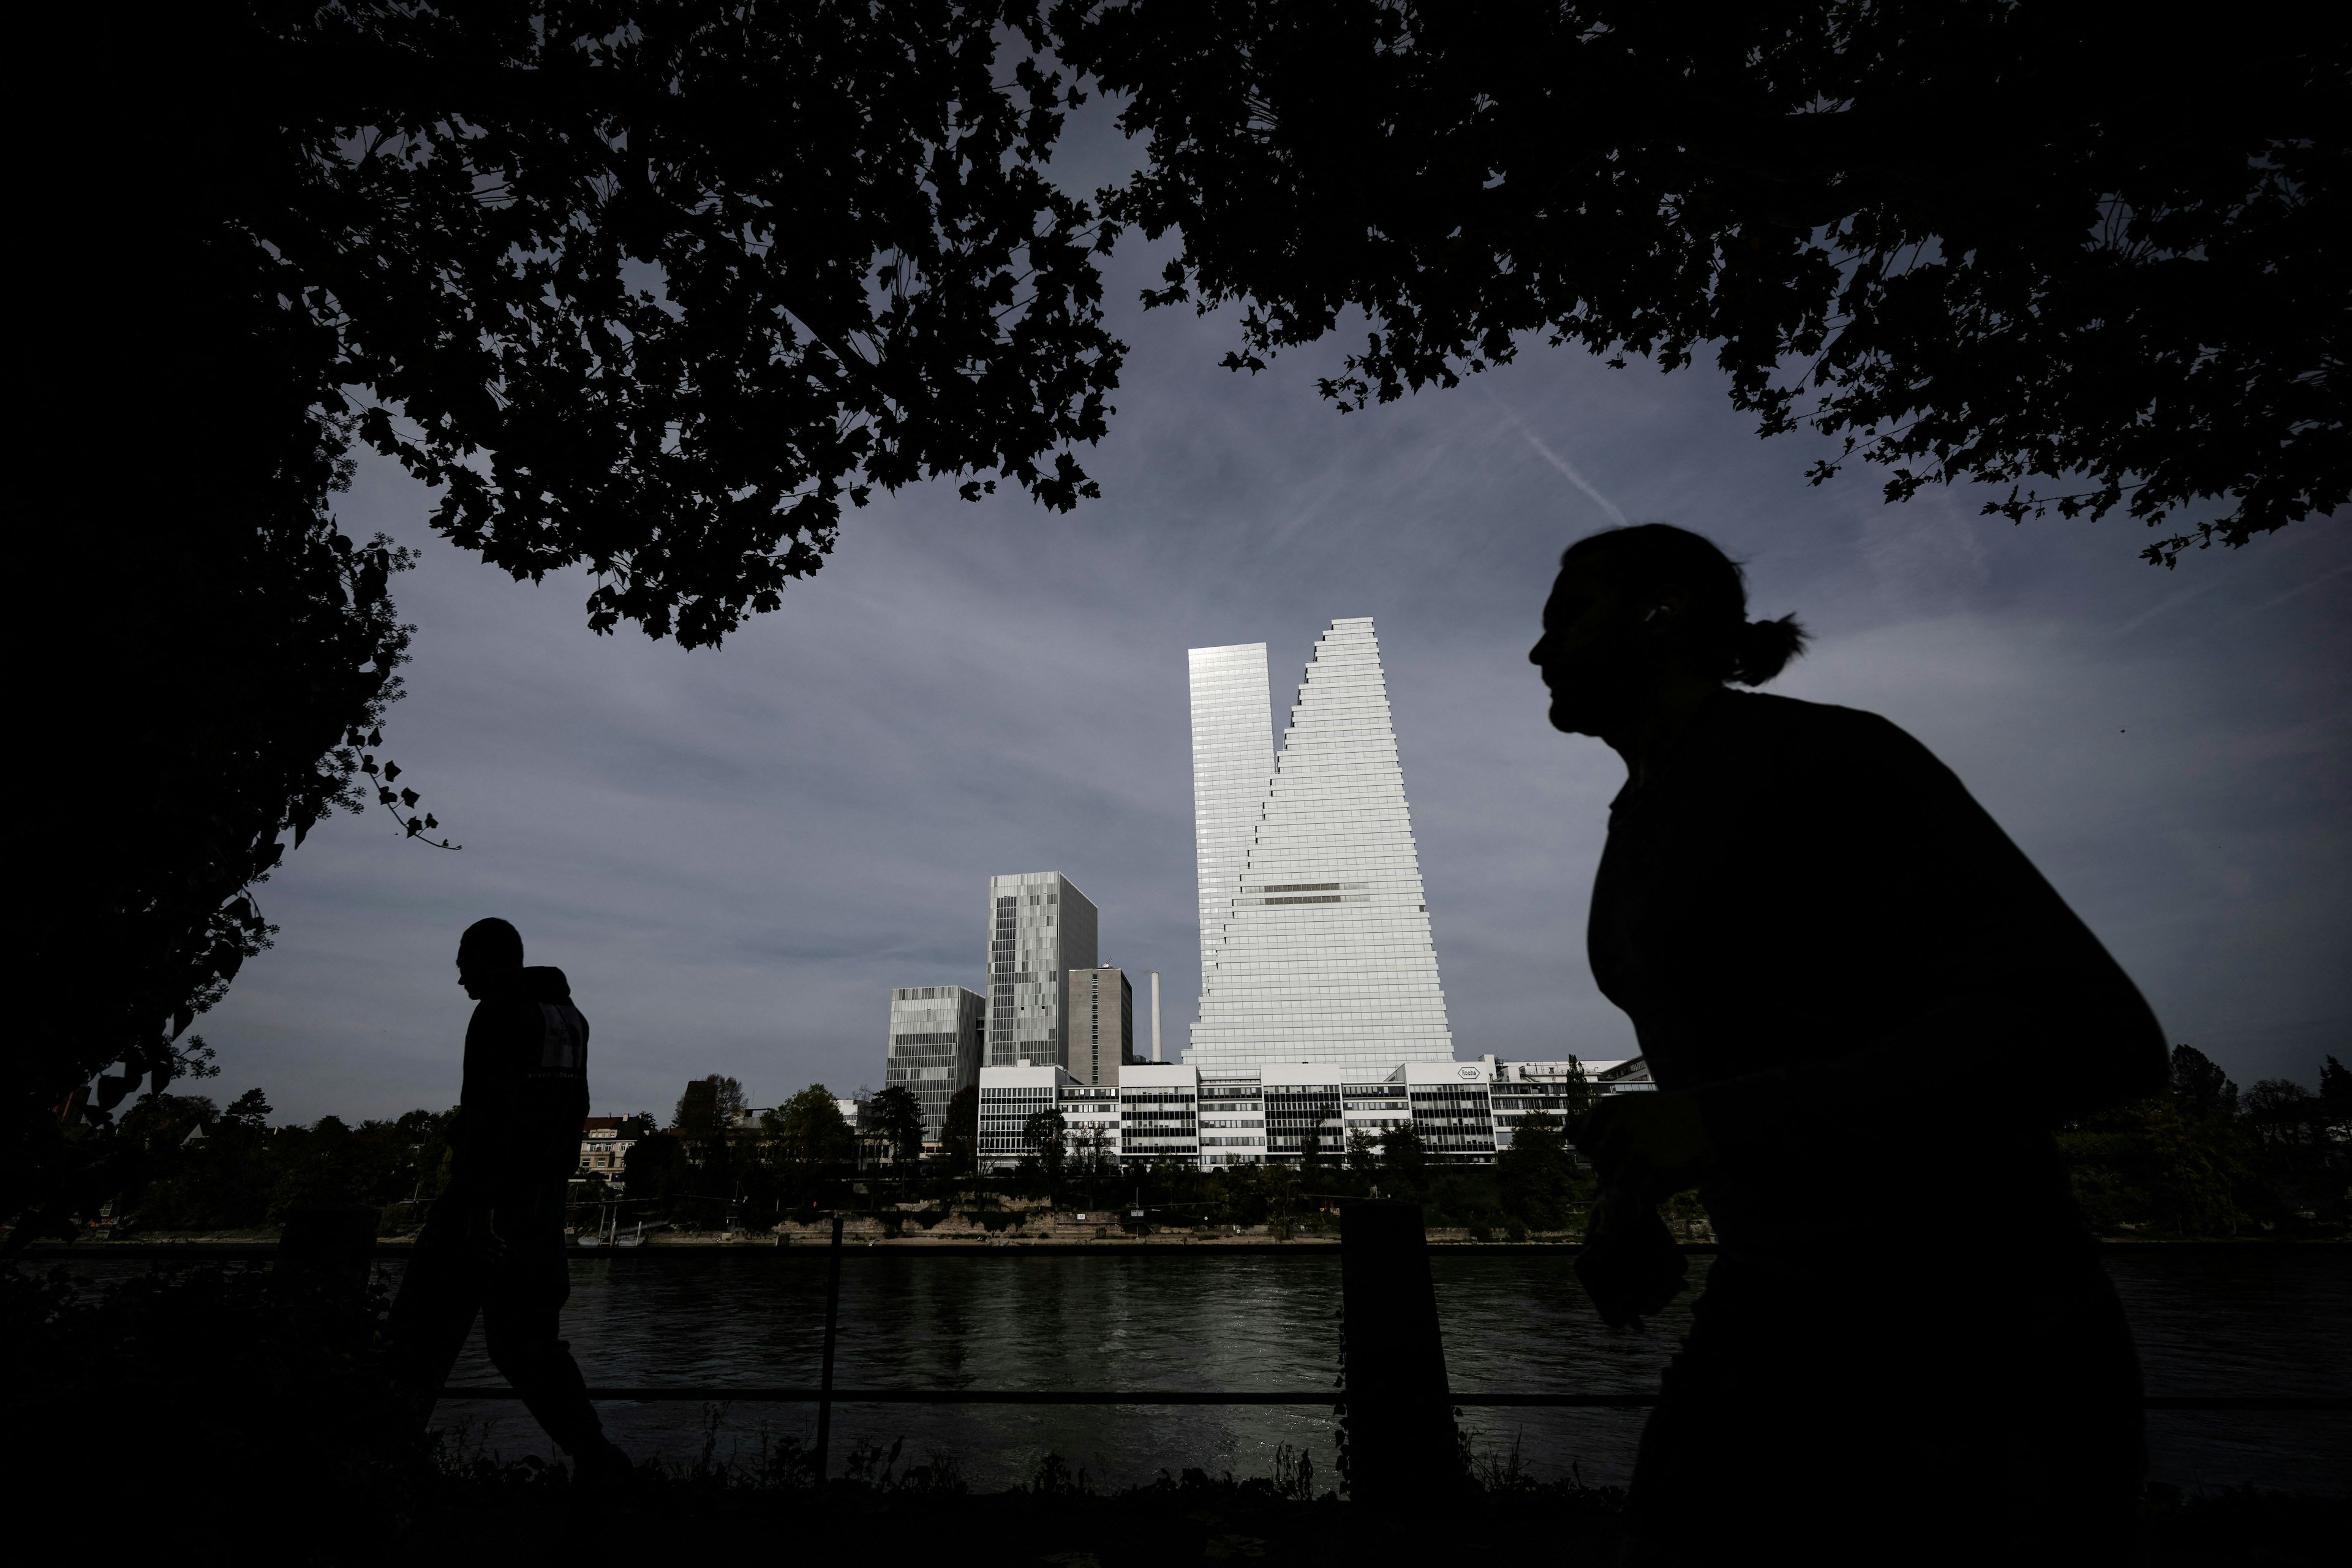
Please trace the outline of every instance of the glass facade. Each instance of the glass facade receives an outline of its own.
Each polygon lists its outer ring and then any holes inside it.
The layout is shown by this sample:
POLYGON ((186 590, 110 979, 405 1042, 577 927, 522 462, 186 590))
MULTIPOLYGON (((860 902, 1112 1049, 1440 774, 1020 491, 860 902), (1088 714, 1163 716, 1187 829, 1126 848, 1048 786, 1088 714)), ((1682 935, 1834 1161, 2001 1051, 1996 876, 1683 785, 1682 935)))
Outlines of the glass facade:
POLYGON ((1197 865, 1203 995, 1209 991, 1215 953, 1261 813, 1275 768, 1266 644, 1259 643, 1189 650, 1197 865))
POLYGON ((1267 1147, 1266 1097, 1259 1082, 1208 1082, 1200 1085, 1198 1098, 1200 1163, 1204 1167, 1264 1163, 1267 1147))
POLYGON ((1038 1112, 1057 1110, 1061 1089, 1067 1083, 1067 1075, 1051 1065, 1039 1067, 985 1069, 980 1092, 978 1140, 980 1160, 984 1169, 1008 1168, 1034 1151, 1026 1139, 1027 1121, 1038 1112))
POLYGON ((1043 872, 992 877, 990 886, 986 1064, 991 1067, 1070 1067, 1069 971, 1097 968, 1097 910, 1092 902, 1059 872, 1043 872))
POLYGON ((1352 1142, 1368 1140, 1377 1152, 1391 1128, 1411 1124, 1431 1160, 1440 1163, 1485 1164, 1508 1146, 1515 1125, 1539 1110, 1564 1122, 1563 1111, 1589 1096, 1652 1089, 1643 1062, 1506 1062, 1488 1056, 1476 1062, 1412 1062, 1377 1074, 1361 1068, 1296 1062, 1208 1076, 1187 1065, 1135 1064, 1123 1068, 1118 1085, 1083 1085, 1059 1066, 984 1068, 981 1074, 981 1168, 1005 1171, 1035 1151, 1024 1138, 1030 1117, 1048 1109, 1062 1112, 1066 1154, 1092 1164, 1112 1159, 1132 1166, 1169 1163, 1207 1170, 1250 1164, 1342 1161, 1352 1142))
POLYGON ((1196 1165, 1200 1156, 1199 1080, 1193 1070, 1178 1065, 1146 1065, 1123 1070, 1118 1087, 1120 1160, 1145 1164, 1168 1161, 1196 1165))
POLYGON ((1262 776, 1252 742, 1267 737, 1251 700, 1265 696, 1265 645, 1192 650, 1196 828, 1202 911, 1202 994, 1184 1061, 1206 1071, 1306 1061, 1385 1071, 1406 1062, 1451 1061, 1453 1047, 1373 623, 1368 617, 1336 619, 1318 640, 1300 684, 1278 757, 1262 776), (1241 798, 1261 776, 1254 801, 1241 798))
POLYGON ((1412 1121, 1429 1155, 1452 1163, 1481 1163, 1496 1153, 1494 1112, 1487 1074, 1480 1066, 1465 1064, 1448 1074, 1407 1071, 1412 1121))
POLYGON ((886 1084, 908 1088, 921 1104, 926 1142, 938 1142, 943 1126, 949 1100, 960 1089, 979 1080, 985 1002, 978 994, 960 985, 895 987, 891 993, 885 1071, 886 1084))

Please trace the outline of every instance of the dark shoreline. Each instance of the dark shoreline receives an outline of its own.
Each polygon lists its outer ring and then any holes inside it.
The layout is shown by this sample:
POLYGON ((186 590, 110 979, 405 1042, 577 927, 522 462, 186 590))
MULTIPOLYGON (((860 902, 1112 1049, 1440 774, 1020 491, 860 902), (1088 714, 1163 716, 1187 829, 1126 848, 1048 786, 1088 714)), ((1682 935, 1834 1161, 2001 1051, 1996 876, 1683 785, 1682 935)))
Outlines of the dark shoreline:
MULTIPOLYGON (((844 1256, 1001 1257, 1338 1256, 1337 1238, 1286 1241, 1163 1240, 1010 1241, 849 1240, 844 1246, 844 1256)), ((278 1254, 274 1241, 161 1241, 38 1242, 16 1256, 19 1260, 74 1258, 269 1260, 278 1254)), ((814 1233, 781 1245, 757 1241, 667 1241, 624 1248, 572 1248, 570 1255, 580 1259, 678 1255, 777 1258, 824 1254, 827 1243, 814 1233)), ((2346 1238, 2098 1239, 2102 1251, 2209 1251, 2346 1246, 2346 1238)), ((1433 1240, 1432 1253, 1476 1256, 1572 1255, 1581 1250, 1581 1243, 1433 1240)), ((382 1259, 405 1255, 414 1237, 381 1238, 375 1255, 382 1259)), ((1685 1254, 1712 1257, 1719 1248, 1713 1242, 1677 1243, 1685 1254)))

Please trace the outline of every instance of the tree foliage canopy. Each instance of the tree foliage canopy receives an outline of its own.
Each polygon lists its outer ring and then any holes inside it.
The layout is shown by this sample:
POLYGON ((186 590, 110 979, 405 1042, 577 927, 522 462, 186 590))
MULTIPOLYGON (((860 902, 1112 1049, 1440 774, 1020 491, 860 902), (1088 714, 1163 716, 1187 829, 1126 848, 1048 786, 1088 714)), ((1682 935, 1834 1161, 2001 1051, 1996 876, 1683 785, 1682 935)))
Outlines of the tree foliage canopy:
POLYGON ((2166 1091, 2147 1100, 2111 1109, 2061 1133, 2078 1204, 2095 1228, 2213 1237, 2297 1226, 2312 1221, 2336 1227, 2352 1219, 2346 1179, 2352 1172, 2352 1084, 2335 1057, 2325 1059, 2319 1096, 2289 1079, 2261 1079, 2243 1097, 2221 1067, 2194 1046, 2175 1046, 2166 1091))
POLYGON ((820 1083, 799 1091, 762 1120, 775 1156, 785 1163, 810 1166, 838 1164, 851 1160, 855 1152, 854 1131, 840 1111, 835 1095, 820 1083))
POLYGON ((912 1090, 901 1084, 887 1086, 869 1101, 869 1118, 874 1130, 881 1134, 895 1159, 906 1162, 919 1161, 924 1146, 924 1122, 919 1100, 912 1090))
POLYGON ((1013 0, 813 1, 757 8, 722 0, 549 0, 525 7, 458 0, 238 0, 238 4, 43 13, 27 45, 91 129, 36 199, 61 238, 37 347, 46 397, 29 442, 57 482, 40 533, 43 580, 103 590, 51 595, 36 640, 59 665, 34 700, 38 742, 79 769, 26 879, 58 896, 31 958, 57 994, 33 1018, 8 1100, 0 1212, 85 1165, 62 1141, 59 1102, 105 1068, 101 1102, 201 1067, 202 1050, 175 1043, 270 935, 254 887, 328 810, 383 803, 416 836, 435 825, 373 742, 407 648, 387 584, 409 558, 384 540, 355 544, 329 510, 368 446, 437 489, 434 527, 520 579, 582 564, 594 575, 588 623, 710 646, 823 563, 844 508, 882 489, 943 476, 974 497, 1007 479, 1058 509, 1095 491, 1070 448, 1100 437, 1124 348, 1104 328, 1095 256, 1113 232, 1040 174, 1070 97, 1021 47, 1043 37, 1036 5, 1013 0), (203 128, 165 150, 155 128, 203 128))
POLYGON ((941 1131, 942 1155, 949 1169, 961 1173, 973 1169, 979 1150, 979 1093, 977 1084, 968 1084, 956 1090, 948 1102, 941 1131))
POLYGON ((1323 390, 1345 410, 1510 361, 1528 333, 1675 369, 1711 345, 1738 405, 1770 434, 1809 425, 1887 470, 1890 499, 1961 479, 2008 488, 1988 511, 2131 516, 2173 527, 2144 552, 2169 565, 2189 545, 2234 544, 2342 503, 2352 480, 2347 426, 2346 182, 2352 161, 2352 37, 2343 27, 2249 18, 2222 27, 2166 28, 2107 0, 1769 0, 1766 4, 1406 0, 1066 0, 1055 13, 1063 57, 1129 97, 1120 124, 1150 139, 1148 166, 1113 197, 1114 215, 1183 241, 1153 302, 1245 303, 1238 369, 1327 335, 1357 306, 1373 329, 1323 390))
POLYGON ((673 1126, 684 1138, 706 1142, 722 1137, 746 1111, 749 1103, 740 1081, 731 1076, 713 1075, 688 1081, 673 1112, 673 1126))
POLYGON ((434 527, 520 578, 585 563, 596 576, 588 619, 601 632, 627 620, 690 647, 713 643, 822 563, 847 500, 928 477, 956 477, 975 495, 1002 473, 1055 508, 1094 489, 1067 447, 1100 437, 1123 350, 1103 327, 1095 256, 1108 231, 1040 173, 1061 123, 1061 84, 1024 58, 999 86, 1000 28, 1037 23, 1012 0, 919 0, 880 7, 838 0, 757 8, 713 0, 545 0, 530 6, 262 0, 247 27, 205 34, 234 112, 209 216, 240 247, 252 288, 329 346, 304 391, 321 427, 394 457, 440 492, 434 527))

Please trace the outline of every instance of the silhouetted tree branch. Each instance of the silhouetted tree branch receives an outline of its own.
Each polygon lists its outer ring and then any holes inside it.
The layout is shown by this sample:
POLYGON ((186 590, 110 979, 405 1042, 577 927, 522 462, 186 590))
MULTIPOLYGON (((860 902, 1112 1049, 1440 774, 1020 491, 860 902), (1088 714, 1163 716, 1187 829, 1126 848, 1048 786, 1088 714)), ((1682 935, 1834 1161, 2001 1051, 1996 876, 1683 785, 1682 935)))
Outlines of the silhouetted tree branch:
POLYGON ((376 799, 415 837, 438 827, 372 748, 408 645, 387 586, 410 558, 384 539, 355 544, 329 510, 365 445, 436 489, 434 527, 520 579, 585 565, 589 624, 711 646, 824 562, 846 500, 936 477, 976 498, 1006 479, 1057 509, 1096 491, 1069 448, 1101 436, 1123 348, 1103 327, 1095 257, 1115 232, 1040 174, 1071 94, 1022 51, 1043 37, 1036 6, 1002 0, 740 6, 713 0, 553 0, 537 5, 236 0, 39 15, 20 43, 80 129, 37 170, 20 205, 47 242, 32 383, 34 644, 44 655, 29 723, 52 806, 24 879, 46 899, 26 957, 45 984, 7 1080, 0 1211, 55 1225, 95 1159, 79 1089, 109 1068, 101 1101, 200 1066, 176 1041, 270 937, 252 889, 329 810, 376 799))
POLYGON ((1183 242, 1150 303, 1244 304, 1238 369, 1332 332, 1350 306, 1369 313, 1372 331, 1323 389, 1345 411, 1511 361, 1530 334, 1676 369, 1708 348, 1766 435, 1808 425, 1889 471, 1889 499, 1960 479, 2005 487, 1988 512, 2099 517, 2116 508, 2167 532, 2143 552, 2169 566, 2186 547, 2234 544, 2343 503, 2351 481, 2342 228, 2352 145, 2352 34, 2259 15, 2225 28, 2166 29, 2092 0, 1654 5, 1618 0, 1434 5, 1402 0, 1064 0, 1054 12, 1060 56, 1129 98, 1120 124, 1150 139, 1148 166, 1110 197, 1112 215, 1183 242))

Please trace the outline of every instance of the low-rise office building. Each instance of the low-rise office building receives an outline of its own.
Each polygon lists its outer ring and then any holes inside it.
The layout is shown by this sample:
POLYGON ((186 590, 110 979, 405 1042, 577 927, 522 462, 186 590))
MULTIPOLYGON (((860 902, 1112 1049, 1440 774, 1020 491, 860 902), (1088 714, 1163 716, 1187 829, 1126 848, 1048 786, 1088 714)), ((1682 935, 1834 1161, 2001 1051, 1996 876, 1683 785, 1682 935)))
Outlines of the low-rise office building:
POLYGON ((1200 1078, 1196 1069, 1181 1064, 1145 1064, 1123 1068, 1118 1084, 1120 1143, 1117 1153, 1122 1162, 1148 1163, 1162 1160, 1196 1163, 1200 1156, 1200 1078))
POLYGON ((1254 1068, 1202 1070, 1182 1064, 1126 1064, 1115 1085, 1087 1084, 1060 1066, 988 1067, 980 1070, 980 1164, 983 1171, 1006 1171, 1037 1151, 1038 1113, 1059 1110, 1065 1156, 1149 1164, 1166 1161, 1208 1168, 1344 1157, 1354 1139, 1381 1142, 1393 1128, 1410 1124, 1434 1162, 1454 1163, 1490 1163, 1527 1117, 1539 1112, 1562 1122, 1584 1096, 1653 1089, 1642 1058, 1622 1061, 1508 1062, 1490 1056, 1475 1062, 1409 1062, 1391 1070, 1312 1064, 1272 1064, 1254 1068))

